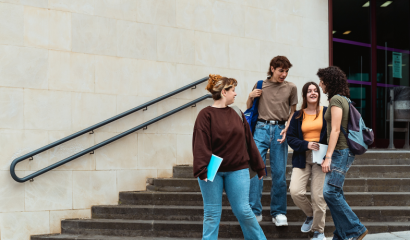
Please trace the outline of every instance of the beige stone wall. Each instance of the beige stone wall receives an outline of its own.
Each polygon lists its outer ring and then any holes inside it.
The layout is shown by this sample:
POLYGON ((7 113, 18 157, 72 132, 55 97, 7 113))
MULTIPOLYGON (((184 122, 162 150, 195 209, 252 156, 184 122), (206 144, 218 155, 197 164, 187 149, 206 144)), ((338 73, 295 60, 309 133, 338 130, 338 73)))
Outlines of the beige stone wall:
MULTIPOLYGON (((17 183, 12 180, 8 170, 13 159, 100 121, 108 118, 212 73, 236 78, 239 82, 237 105, 244 109, 247 95, 256 81, 265 78, 269 62, 274 55, 287 55, 293 64, 288 80, 296 83, 299 87, 308 80, 317 80, 315 74, 318 68, 328 66, 328 31, 327 0, 75 0, 0 0, 0 228, 2 240, 28 240, 31 234, 56 233, 60 231, 60 220, 64 218, 90 217, 90 206, 101 204, 117 204, 119 191, 145 190, 147 177, 171 177, 173 165, 192 163, 191 142, 193 124, 198 111, 212 102, 207 101, 186 110, 96 151, 94 155, 85 156, 27 183, 17 183)), ((195 90, 190 90, 111 124, 34 157, 34 161, 25 161, 18 165, 18 176, 24 176, 106 139, 205 94, 203 83, 195 90)))

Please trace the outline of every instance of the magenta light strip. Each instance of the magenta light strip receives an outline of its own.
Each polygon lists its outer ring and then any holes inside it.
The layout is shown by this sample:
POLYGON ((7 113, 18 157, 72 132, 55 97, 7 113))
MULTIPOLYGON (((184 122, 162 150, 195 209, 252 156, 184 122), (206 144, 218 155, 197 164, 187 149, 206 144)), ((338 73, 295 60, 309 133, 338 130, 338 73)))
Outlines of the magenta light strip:
POLYGON ((395 52, 399 52, 407 54, 410 54, 410 51, 406 50, 404 50, 392 48, 380 46, 377 46, 377 49, 381 50, 385 50, 395 52))
POLYGON ((333 38, 333 41, 336 42, 344 43, 354 45, 366 47, 371 47, 371 44, 364 43, 353 41, 342 39, 337 38, 333 38))
POLYGON ((348 83, 356 84, 367 85, 371 85, 371 82, 366 82, 362 81, 352 80, 348 79, 348 81, 347 79, 348 83))
MULTIPOLYGON (((368 82, 360 81, 347 79, 348 83, 355 84, 366 85, 370 85, 368 86, 372 85, 371 82, 368 82)), ((377 86, 380 87, 400 87, 400 85, 394 85, 381 83, 377 83, 377 86)))
MULTIPOLYGON (((348 44, 359 46, 368 47, 370 48, 371 46, 371 44, 364 43, 360 42, 353 41, 342 39, 337 38, 333 38, 334 43, 335 42, 338 42, 348 44)), ((377 49, 381 50, 385 50, 395 52, 399 52, 407 54, 410 54, 410 52, 409 50, 405 50, 392 48, 381 46, 377 46, 377 49)))
POLYGON ((394 85, 388 84, 378 83, 377 86, 380 87, 400 87, 400 85, 394 85))

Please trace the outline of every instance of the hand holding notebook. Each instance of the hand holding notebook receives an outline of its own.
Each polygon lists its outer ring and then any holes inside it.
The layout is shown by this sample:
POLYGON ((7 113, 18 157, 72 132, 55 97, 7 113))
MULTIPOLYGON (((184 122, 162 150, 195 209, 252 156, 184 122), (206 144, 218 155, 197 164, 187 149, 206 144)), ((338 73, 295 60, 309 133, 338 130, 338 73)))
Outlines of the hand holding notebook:
POLYGON ((214 179, 219 168, 221 164, 223 159, 217 156, 212 154, 211 159, 208 165, 207 170, 207 180, 208 180, 212 182, 214 179))
POLYGON ((312 151, 313 157, 313 162, 319 164, 317 165, 321 165, 326 154, 328 147, 328 145, 320 144, 319 142, 319 150, 314 150, 312 151))

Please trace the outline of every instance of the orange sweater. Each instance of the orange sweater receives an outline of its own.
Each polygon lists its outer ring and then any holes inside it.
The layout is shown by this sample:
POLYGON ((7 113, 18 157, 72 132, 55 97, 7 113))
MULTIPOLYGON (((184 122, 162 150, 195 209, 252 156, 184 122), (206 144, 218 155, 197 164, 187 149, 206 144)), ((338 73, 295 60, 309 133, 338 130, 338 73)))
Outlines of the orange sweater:
POLYGON ((306 114, 304 111, 304 120, 303 118, 301 129, 303 133, 303 137, 305 141, 312 142, 319 142, 320 140, 320 135, 323 124, 322 120, 323 118, 323 105, 320 110, 320 112, 317 118, 315 120, 316 114, 312 115, 306 114))

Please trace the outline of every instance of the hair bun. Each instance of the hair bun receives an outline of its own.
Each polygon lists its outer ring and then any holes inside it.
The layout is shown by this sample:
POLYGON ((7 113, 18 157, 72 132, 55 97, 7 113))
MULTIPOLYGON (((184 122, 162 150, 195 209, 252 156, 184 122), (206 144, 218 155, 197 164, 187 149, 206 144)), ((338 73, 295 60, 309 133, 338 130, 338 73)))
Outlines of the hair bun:
POLYGON ((213 89, 216 84, 222 77, 222 76, 215 74, 209 74, 208 84, 207 85, 205 89, 211 93, 213 92, 213 89))

